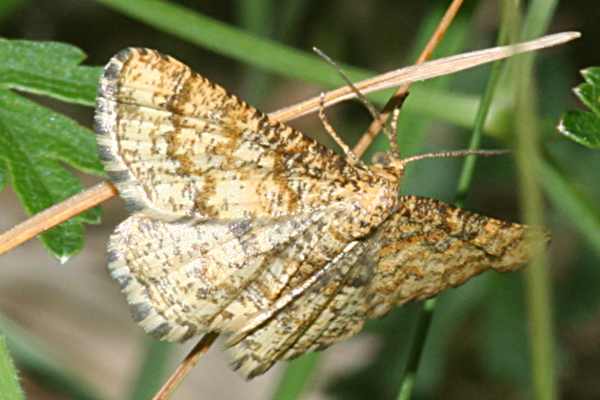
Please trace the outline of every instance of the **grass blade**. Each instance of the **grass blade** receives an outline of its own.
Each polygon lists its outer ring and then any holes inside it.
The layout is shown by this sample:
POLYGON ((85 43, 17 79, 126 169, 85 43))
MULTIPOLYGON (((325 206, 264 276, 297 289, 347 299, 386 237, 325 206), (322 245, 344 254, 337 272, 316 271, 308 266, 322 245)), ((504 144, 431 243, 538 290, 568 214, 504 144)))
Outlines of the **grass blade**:
MULTIPOLYGON (((539 151, 540 128, 533 75, 533 65, 535 54, 528 54, 515 60, 515 69, 512 78, 517 90, 515 107, 516 113, 516 156, 521 191, 520 198, 525 223, 535 226, 542 226, 544 220, 541 189, 536 172, 541 162, 539 151)), ((551 286, 547 259, 543 248, 539 248, 529 267, 525 271, 527 285, 526 292, 529 322, 529 342, 531 351, 533 387, 533 398, 540 400, 551 400, 557 398, 557 384, 555 374, 554 338, 551 305, 551 286)), ((546 31, 557 4, 556 0, 535 0, 530 3, 524 20, 522 37, 529 38, 539 35, 546 31)), ((513 22, 519 21, 517 15, 513 22)), ((515 28, 520 25, 515 23, 515 28)))
POLYGON ((308 383, 315 375, 320 358, 321 353, 314 352, 312 353, 308 353, 293 361, 291 363, 285 370, 272 397, 275 400, 292 400, 299 399, 306 388, 308 383))
MULTIPOLYGON (((314 83, 329 88, 337 87, 340 83, 339 75, 333 69, 319 58, 311 54, 281 44, 266 38, 261 38, 173 3, 159 0, 138 0, 134 2, 126 0, 96 0, 100 3, 122 13, 181 39, 252 66, 284 76, 314 83)), ((477 107, 477 97, 420 87, 418 94, 411 95, 411 107, 416 112, 426 114, 460 126, 471 126, 470 121, 465 120, 465 115, 473 115, 477 107)), ((353 81, 362 80, 374 75, 374 72, 354 67, 341 63, 340 65, 353 81)), ((389 97, 389 93, 380 93, 369 97, 374 101, 383 104, 389 97)))
POLYGON ((45 346, 19 326, 5 317, 0 315, 0 330, 5 336, 8 344, 16 361, 22 369, 37 377, 36 382, 55 391, 66 395, 70 398, 81 400, 97 400, 102 398, 97 394, 78 376, 64 367, 46 351, 45 346))
POLYGON ((567 218, 580 232, 594 250, 600 255, 600 216, 594 207, 593 203, 586 198, 574 188, 565 176, 551 164, 546 161, 542 161, 538 166, 537 172, 540 177, 542 186, 550 200, 553 204, 555 209, 560 210, 567 218))

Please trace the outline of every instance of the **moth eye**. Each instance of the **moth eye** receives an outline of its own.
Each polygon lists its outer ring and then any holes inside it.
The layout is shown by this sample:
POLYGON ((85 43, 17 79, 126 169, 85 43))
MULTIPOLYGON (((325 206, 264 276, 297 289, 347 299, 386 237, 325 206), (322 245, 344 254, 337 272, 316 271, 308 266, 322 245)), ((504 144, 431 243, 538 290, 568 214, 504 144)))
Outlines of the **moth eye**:
POLYGON ((371 160, 372 164, 378 164, 383 166, 387 166, 389 165, 391 160, 389 154, 385 152, 377 152, 372 156, 371 160))

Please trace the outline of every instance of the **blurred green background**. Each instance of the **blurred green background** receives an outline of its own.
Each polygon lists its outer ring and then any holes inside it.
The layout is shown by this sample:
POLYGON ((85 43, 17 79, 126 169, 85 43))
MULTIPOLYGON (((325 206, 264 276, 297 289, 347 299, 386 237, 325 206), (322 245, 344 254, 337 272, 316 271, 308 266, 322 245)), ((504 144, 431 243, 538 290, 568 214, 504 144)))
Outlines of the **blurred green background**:
MULTIPOLYGON (((343 83, 324 62, 321 70, 308 64, 285 65, 285 55, 272 52, 251 39, 226 37, 200 17, 206 17, 308 53, 314 44, 342 63, 366 70, 381 72, 413 62, 449 2, 335 0, 175 1, 0 0, 0 36, 7 38, 66 42, 86 52, 85 65, 100 66, 124 46, 145 46, 169 53, 263 110, 272 111, 316 94, 320 91, 343 83)), ((0 257, 0 332, 5 335, 29 399, 149 399, 191 344, 170 347, 145 338, 129 317, 125 301, 106 274, 104 246, 111 231, 126 215, 120 199, 104 203, 103 224, 88 227, 84 251, 62 266, 34 240, 0 257)), ((565 46, 541 52, 536 58, 534 99, 539 109, 541 151, 545 165, 557 175, 539 175, 546 199, 539 205, 545 211, 545 224, 553 234, 546 267, 551 283, 550 311, 553 319, 558 392, 562 399, 600 399, 600 230, 599 153, 560 137, 555 128, 563 112, 581 107, 570 89, 582 81, 579 69, 600 65, 600 6, 596 0, 557 2, 547 31, 579 30, 584 37, 565 46)), ((488 273, 440 296, 414 391, 415 399, 522 399, 533 398, 529 319, 526 305, 527 287, 524 273, 501 274, 488 273)), ((260 399, 396 399, 420 304, 402 307, 380 321, 371 321, 361 335, 317 355, 300 358, 288 370, 285 363, 250 383, 228 370, 226 357, 214 346, 173 398, 260 399)), ((402 154, 467 147, 477 104, 483 92, 491 68, 485 67, 415 86, 401 115, 400 138, 402 154)), ((521 221, 519 174, 513 156, 479 160, 464 208, 499 218, 521 221)), ((434 57, 495 45, 500 13, 497 0, 467 1, 434 57)), ((402 192, 433 197, 453 202, 462 160, 438 160, 412 164, 402 192)), ((515 147, 513 88, 505 76, 496 92, 482 148, 515 147)), ((328 110, 333 124, 349 144, 354 144, 371 120, 360 104, 347 103, 328 110)), ((10 186, 0 193, 0 232, 26 218, 10 186)), ((27 95, 31 99, 91 127, 93 108, 67 104, 41 96, 27 95)), ((291 124, 335 148, 316 117, 307 116, 291 124)), ((99 179, 77 172, 86 188, 99 179)), ((522 4, 543 9, 543 0, 522 4)))

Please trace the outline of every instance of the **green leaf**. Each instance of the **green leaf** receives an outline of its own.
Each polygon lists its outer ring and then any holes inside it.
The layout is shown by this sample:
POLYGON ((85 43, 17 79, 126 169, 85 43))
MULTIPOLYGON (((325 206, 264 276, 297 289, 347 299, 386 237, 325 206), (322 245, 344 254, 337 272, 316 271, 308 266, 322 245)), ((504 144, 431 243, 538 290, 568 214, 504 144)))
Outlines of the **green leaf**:
MULTIPOLYGON (((591 85, 595 87, 596 87, 596 89, 600 88, 600 67, 590 67, 580 71, 585 80, 591 85)), ((597 97, 596 99, 596 103, 598 101, 597 97)))
POLYGON ((566 112, 562 118, 558 126, 558 131, 568 138, 580 144, 593 149, 600 149, 600 67, 593 67, 580 71, 586 82, 581 84, 574 89, 575 95, 592 111, 587 111, 575 110, 566 112))
POLYGON ((600 149, 600 117, 590 112, 577 110, 573 110, 565 113, 560 123, 558 128, 561 133, 570 139, 580 144, 593 149, 600 149))
MULTIPOLYGON (((66 163, 73 167, 88 173, 102 174, 103 170, 97 155, 95 141, 92 132, 66 117, 38 105, 10 91, 0 89, 0 157, 6 164, 13 187, 27 213, 32 214, 39 212, 79 192, 82 188, 78 180, 60 164, 66 163)), ((83 231, 82 222, 99 223, 100 211, 97 207, 80 215, 41 235, 42 243, 63 262, 80 249, 83 244, 83 231)))
MULTIPOLYGON (((272 33, 274 14, 272 5, 270 0, 257 0, 250 2, 243 0, 238 0, 237 5, 240 23, 242 27, 246 28, 250 32, 262 37, 269 37, 272 33)), ((246 93, 245 100, 259 107, 261 101, 264 99, 269 91, 272 81, 267 73, 257 68, 247 66, 245 73, 241 92, 246 93)))
POLYGON ((586 81, 574 89, 575 93, 580 100, 597 115, 600 116, 600 67, 592 67, 581 71, 582 75, 586 81))
POLYGON ((0 39, 0 87, 17 89, 27 92, 49 96, 68 102, 89 105, 94 105, 96 94, 96 88, 102 68, 97 67, 79 66, 78 64, 85 58, 85 54, 77 48, 63 43, 0 39))
MULTIPOLYGON (((340 80, 336 71, 329 65, 316 56, 278 43, 269 39, 259 37, 171 2, 159 0, 138 0, 134 2, 126 0, 99 0, 97 1, 122 13, 179 38, 251 65, 286 76, 323 84, 340 86, 340 80)), ((342 66, 352 78, 365 78, 372 74, 366 71, 346 66, 342 66)))
POLYGON ((4 337, 0 335, 0 400, 19 400, 24 399, 24 394, 19 384, 17 372, 11 359, 8 350, 4 337))

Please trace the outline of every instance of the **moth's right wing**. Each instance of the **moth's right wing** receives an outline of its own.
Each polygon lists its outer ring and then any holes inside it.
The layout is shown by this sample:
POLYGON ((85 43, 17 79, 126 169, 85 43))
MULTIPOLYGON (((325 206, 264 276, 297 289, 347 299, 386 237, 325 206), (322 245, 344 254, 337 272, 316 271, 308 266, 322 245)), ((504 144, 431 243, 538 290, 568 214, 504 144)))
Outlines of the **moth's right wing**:
POLYGON ((529 239, 548 240, 543 232, 521 225, 498 220, 463 210, 433 199, 404 196, 399 198, 399 207, 370 236, 347 244, 339 249, 339 254, 314 275, 315 281, 293 287, 297 292, 281 298, 269 308, 248 321, 229 341, 235 365, 247 378, 263 373, 277 361, 292 358, 306 352, 321 349, 352 336, 360 331, 366 319, 379 317, 401 304, 430 297, 450 287, 456 286, 487 269, 506 271, 515 269, 527 262, 531 252, 529 239))
POLYGON ((190 218, 195 220, 265 218, 296 214, 323 206, 355 194, 347 181, 359 179, 367 174, 364 170, 352 166, 329 149, 291 127, 276 122, 174 59, 149 49, 128 48, 115 55, 106 66, 100 82, 95 119, 99 152, 106 170, 130 209, 167 221, 190 218))
POLYGON ((464 210, 434 199, 412 196, 400 196, 399 207, 379 228, 372 240, 376 240, 379 249, 374 261, 376 266, 369 288, 369 317, 374 318, 382 316, 397 306, 413 300, 421 300, 435 295, 451 287, 455 287, 486 270, 514 271, 528 262, 537 244, 545 244, 549 239, 549 235, 540 229, 499 220, 464 210))

